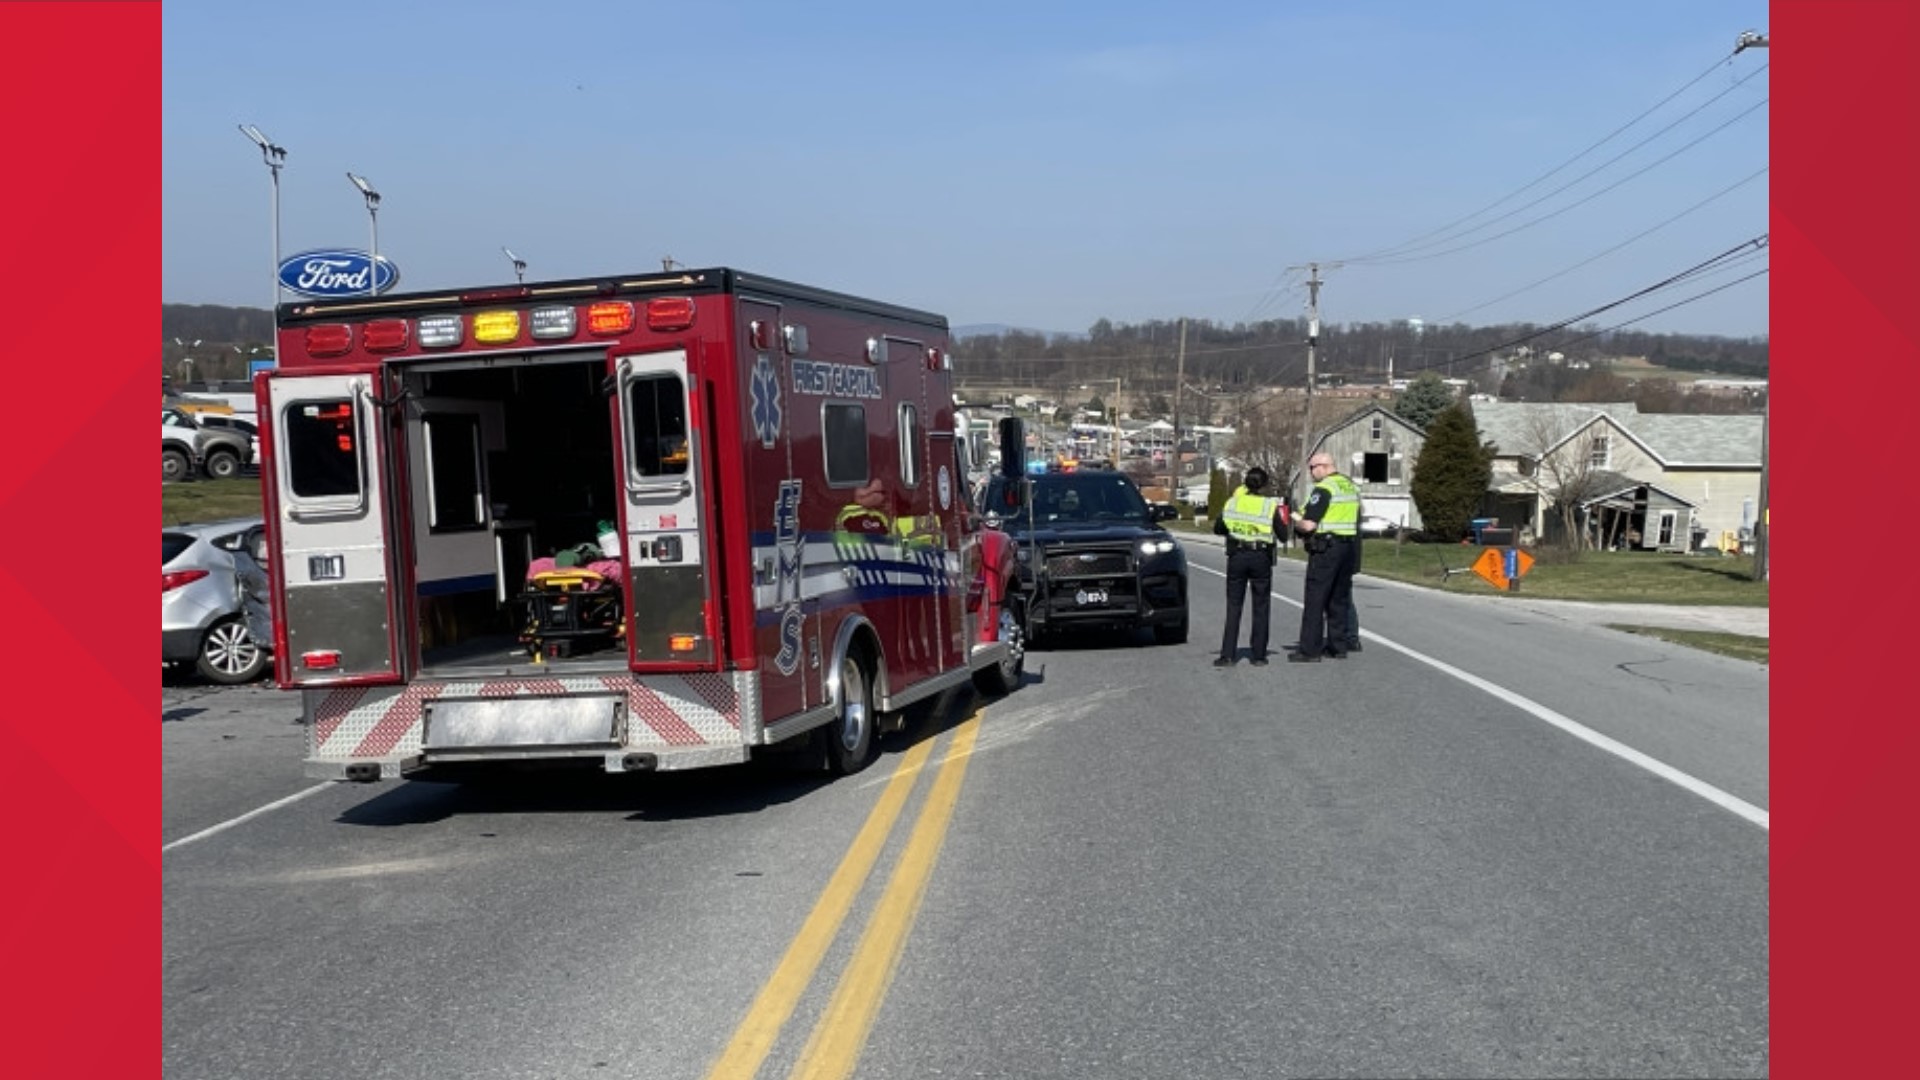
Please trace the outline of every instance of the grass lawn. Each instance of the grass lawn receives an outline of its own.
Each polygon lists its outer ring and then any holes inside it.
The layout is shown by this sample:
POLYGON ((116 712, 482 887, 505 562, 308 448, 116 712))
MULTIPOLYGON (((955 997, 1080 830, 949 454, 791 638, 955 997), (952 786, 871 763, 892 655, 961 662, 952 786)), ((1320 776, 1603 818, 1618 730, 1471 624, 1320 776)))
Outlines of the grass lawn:
MULTIPOLYGON (((1485 549, 1469 545, 1418 544, 1382 539, 1365 541, 1362 574, 1448 590, 1560 600, 1767 607, 1769 603, 1768 583, 1752 581, 1752 559, 1746 556, 1724 557, 1717 554, 1684 556, 1636 552, 1584 552, 1573 562, 1554 549, 1534 549, 1535 565, 1521 580, 1519 593, 1501 593, 1469 570, 1446 577, 1442 569, 1469 568, 1485 549)), ((1304 553, 1297 543, 1281 557, 1304 561, 1304 553)), ((1187 522, 1168 522, 1179 531, 1200 532, 1187 522)))
MULTIPOLYGON (((1481 591, 1491 595, 1523 595, 1541 599, 1693 605, 1769 606, 1768 583, 1753 580, 1751 556, 1673 555, 1638 552, 1585 552, 1572 562, 1554 548, 1531 551, 1537 561, 1520 581, 1519 593, 1500 593, 1473 572, 1452 574, 1444 583, 1445 589, 1481 591)), ((1442 568, 1470 567, 1485 549, 1464 545, 1398 543, 1393 540, 1368 540, 1364 552, 1362 573, 1406 582, 1442 587, 1442 568)))
POLYGON ((162 484, 162 526, 202 523, 240 517, 262 516, 260 481, 256 478, 238 478, 229 480, 198 480, 162 484))
POLYGON ((1608 624, 1609 628, 1713 652, 1732 657, 1767 664, 1769 660, 1769 639, 1721 632, 1616 624, 1608 624))

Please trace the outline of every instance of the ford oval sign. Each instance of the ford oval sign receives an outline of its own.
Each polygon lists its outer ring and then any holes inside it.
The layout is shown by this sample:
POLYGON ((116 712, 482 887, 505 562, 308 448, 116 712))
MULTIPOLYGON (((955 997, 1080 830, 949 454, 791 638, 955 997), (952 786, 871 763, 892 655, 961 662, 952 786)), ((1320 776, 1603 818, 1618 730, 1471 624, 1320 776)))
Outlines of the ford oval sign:
POLYGON ((383 293, 394 287, 400 277, 397 268, 384 257, 376 263, 368 252, 351 249, 328 249, 300 253, 284 259, 279 266, 278 279, 281 285, 294 293, 314 298, 339 298, 383 293))

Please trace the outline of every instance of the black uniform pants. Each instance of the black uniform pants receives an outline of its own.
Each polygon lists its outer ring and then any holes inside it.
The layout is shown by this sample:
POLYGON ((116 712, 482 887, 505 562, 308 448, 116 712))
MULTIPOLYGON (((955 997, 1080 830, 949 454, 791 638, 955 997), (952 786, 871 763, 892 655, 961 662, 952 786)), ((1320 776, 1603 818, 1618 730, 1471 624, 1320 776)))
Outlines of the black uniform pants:
POLYGON ((1353 541, 1328 539, 1310 545, 1298 650, 1310 656, 1317 656, 1331 647, 1335 652, 1344 652, 1348 645, 1346 638, 1349 612, 1352 605, 1352 585, 1354 558, 1353 541))
POLYGON ((1227 557, 1227 608, 1220 656, 1229 659, 1236 658, 1239 629, 1246 591, 1252 590, 1250 641, 1250 656, 1257 659, 1266 657, 1268 650, 1273 564, 1273 555, 1270 549, 1238 545, 1227 557))

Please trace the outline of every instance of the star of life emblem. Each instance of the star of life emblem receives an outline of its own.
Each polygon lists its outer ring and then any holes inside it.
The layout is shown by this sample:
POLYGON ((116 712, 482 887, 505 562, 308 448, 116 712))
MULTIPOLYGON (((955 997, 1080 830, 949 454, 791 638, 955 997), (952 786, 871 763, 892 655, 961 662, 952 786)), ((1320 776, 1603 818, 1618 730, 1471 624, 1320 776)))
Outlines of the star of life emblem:
POLYGON ((770 357, 764 353, 758 355, 750 384, 751 422, 763 449, 773 449, 779 436, 782 415, 781 390, 778 375, 770 357))

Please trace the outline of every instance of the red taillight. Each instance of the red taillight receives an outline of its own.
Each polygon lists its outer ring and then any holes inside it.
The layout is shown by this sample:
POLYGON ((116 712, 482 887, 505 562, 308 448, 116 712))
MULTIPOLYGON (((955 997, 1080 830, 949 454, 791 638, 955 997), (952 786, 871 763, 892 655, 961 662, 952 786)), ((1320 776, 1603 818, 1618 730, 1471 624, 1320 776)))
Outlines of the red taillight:
POLYGON ((362 346, 370 352, 389 352, 403 350, 408 343, 409 333, 408 322, 399 319, 373 321, 364 325, 362 332, 362 346))
POLYGON ((634 308, 630 302, 596 302, 588 308, 588 329, 590 333, 599 335, 625 333, 634 327, 634 308))
POLYGON ((317 650, 303 653, 301 658, 303 667, 309 670, 338 670, 341 660, 341 653, 337 650, 317 650))
POLYGON ((649 329, 660 331, 674 331, 686 329, 693 324, 695 312, 694 300, 687 297, 667 297, 648 300, 646 317, 649 329))
POLYGON ((162 593, 167 592, 208 576, 209 571, 202 569, 191 569, 174 572, 163 572, 162 593))
POLYGON ((351 327, 343 324, 326 324, 309 327, 305 334, 306 347, 309 354, 318 357, 323 357, 344 355, 351 349, 352 335, 351 327))

